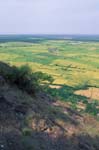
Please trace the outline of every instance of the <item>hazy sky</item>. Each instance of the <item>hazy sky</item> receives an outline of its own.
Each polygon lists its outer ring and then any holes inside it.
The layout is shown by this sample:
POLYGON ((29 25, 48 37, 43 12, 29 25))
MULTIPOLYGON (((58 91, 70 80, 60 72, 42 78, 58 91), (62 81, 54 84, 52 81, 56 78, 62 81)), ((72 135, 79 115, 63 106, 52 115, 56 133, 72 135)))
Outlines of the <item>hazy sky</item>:
POLYGON ((99 34, 99 0, 0 0, 0 33, 2 34, 15 33, 19 34, 20 33, 27 33, 31 34, 36 33, 43 34, 47 33, 54 34, 54 33, 61 34, 99 34))

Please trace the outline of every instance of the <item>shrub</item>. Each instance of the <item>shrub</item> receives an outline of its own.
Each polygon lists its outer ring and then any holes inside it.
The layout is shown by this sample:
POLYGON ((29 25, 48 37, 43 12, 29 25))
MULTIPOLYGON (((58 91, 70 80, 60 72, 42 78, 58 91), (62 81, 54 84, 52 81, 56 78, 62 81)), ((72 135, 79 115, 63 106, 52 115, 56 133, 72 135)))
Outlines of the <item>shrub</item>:
POLYGON ((27 128, 23 128, 22 131, 23 135, 26 136, 30 136, 32 134, 32 130, 31 129, 26 127, 27 128))
POLYGON ((45 73, 40 72, 36 72, 32 74, 32 77, 38 81, 40 83, 45 82, 48 83, 46 82, 51 83, 54 81, 52 77, 49 75, 45 73))
POLYGON ((93 103, 88 103, 86 106, 86 112, 90 113, 91 114, 96 116, 99 112, 99 108, 98 110, 97 105, 94 101, 93 103))
POLYGON ((5 80, 11 84, 15 84, 20 88, 23 90, 25 90, 29 93, 35 93, 37 89, 38 90, 40 86, 41 88, 41 84, 45 82, 47 83, 51 83, 53 82, 53 78, 49 75, 48 75, 45 73, 39 72, 35 72, 33 73, 29 66, 25 65, 20 67, 16 67, 14 66, 10 67, 10 66, 4 63, 0 63, 0 75, 2 75, 5 79, 5 80))

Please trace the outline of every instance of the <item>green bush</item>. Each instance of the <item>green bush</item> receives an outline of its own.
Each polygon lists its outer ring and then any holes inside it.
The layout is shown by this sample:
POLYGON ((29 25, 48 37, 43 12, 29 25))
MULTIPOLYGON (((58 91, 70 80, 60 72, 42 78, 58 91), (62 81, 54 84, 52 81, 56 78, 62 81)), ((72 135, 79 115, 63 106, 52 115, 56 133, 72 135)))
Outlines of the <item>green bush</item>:
POLYGON ((88 103, 86 106, 86 112, 96 116, 98 113, 99 115, 99 109, 97 107, 97 103, 93 102, 94 103, 88 103))
POLYGON ((45 73, 40 72, 36 72, 32 74, 32 78, 36 79, 39 83, 45 82, 49 83, 52 83, 54 81, 52 77, 49 75, 45 73))
POLYGON ((22 130, 22 134, 25 136, 30 136, 32 134, 32 130, 31 129, 26 127, 27 128, 23 128, 22 130))
POLYGON ((10 67, 10 66, 4 63, 0 63, 0 75, 2 75, 5 79, 5 80, 11 84, 16 84, 17 86, 23 90, 25 90, 29 93, 35 93, 37 89, 38 90, 40 86, 41 88, 41 84, 45 82, 47 83, 51 83, 53 82, 53 78, 49 75, 45 73, 39 72, 35 72, 33 73, 29 66, 25 65, 20 67, 16 67, 14 66, 10 67))

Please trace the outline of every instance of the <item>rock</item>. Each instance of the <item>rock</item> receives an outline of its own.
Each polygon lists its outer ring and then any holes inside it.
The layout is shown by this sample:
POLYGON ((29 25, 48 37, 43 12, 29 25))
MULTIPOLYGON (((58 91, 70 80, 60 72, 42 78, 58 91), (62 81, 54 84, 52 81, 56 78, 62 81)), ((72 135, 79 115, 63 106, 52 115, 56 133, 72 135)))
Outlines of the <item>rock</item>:
POLYGON ((0 136, 0 150, 24 150, 24 146, 21 139, 22 139, 22 138, 18 131, 14 130, 10 131, 6 133, 4 133, 4 134, 0 136))
POLYGON ((19 104, 21 105, 17 105, 14 110, 17 114, 18 113, 25 115, 27 113, 28 107, 25 103, 25 105, 23 104, 19 104))
POLYGON ((0 105, 3 105, 1 104, 8 106, 8 107, 12 107, 12 103, 7 100, 6 99, 4 96, 0 96, 0 105))
POLYGON ((5 80, 0 74, 0 86, 3 86, 5 84, 5 80))

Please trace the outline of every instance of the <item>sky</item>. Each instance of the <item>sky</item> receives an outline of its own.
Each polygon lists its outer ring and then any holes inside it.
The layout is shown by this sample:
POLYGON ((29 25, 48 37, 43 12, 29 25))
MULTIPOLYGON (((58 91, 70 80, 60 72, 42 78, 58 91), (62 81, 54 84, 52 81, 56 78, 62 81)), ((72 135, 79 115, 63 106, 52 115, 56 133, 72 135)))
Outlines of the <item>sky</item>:
POLYGON ((99 34, 99 0, 0 0, 0 34, 99 34))

